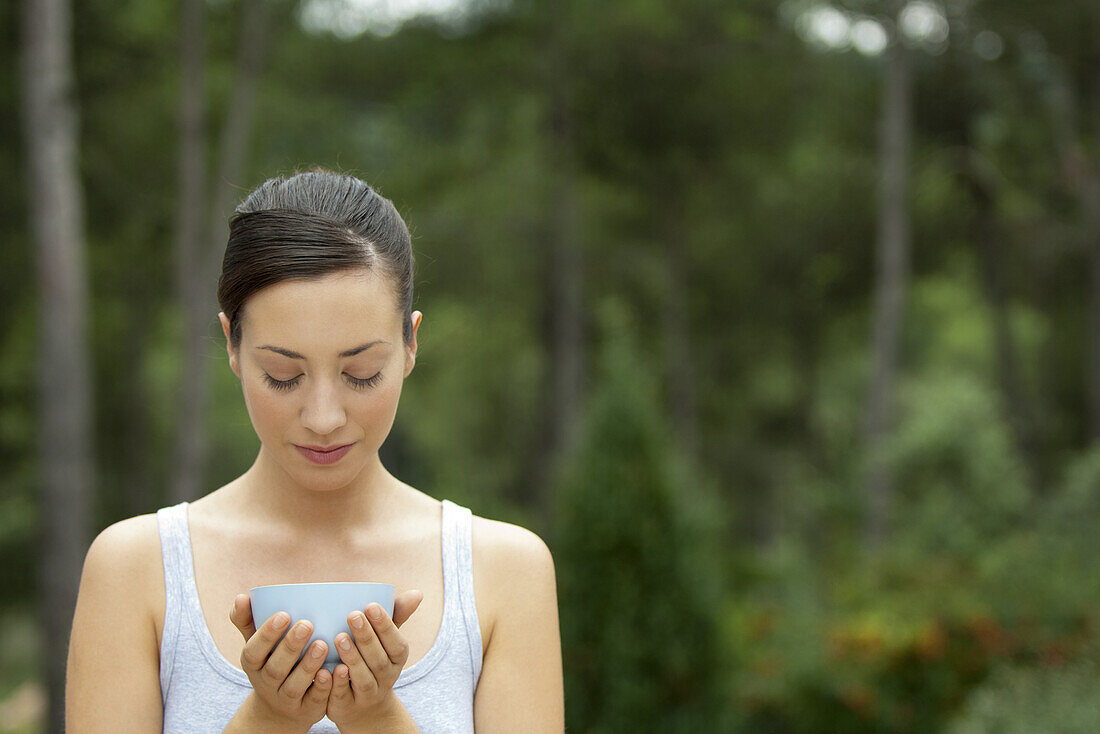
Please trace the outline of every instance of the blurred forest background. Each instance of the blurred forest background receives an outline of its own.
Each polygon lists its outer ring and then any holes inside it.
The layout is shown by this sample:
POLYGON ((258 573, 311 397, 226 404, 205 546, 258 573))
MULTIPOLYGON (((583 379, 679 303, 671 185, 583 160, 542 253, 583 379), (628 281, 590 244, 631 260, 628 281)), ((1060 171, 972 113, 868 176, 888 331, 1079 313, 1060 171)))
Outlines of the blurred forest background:
POLYGON ((0 136, 3 300, 0 339, 0 731, 59 732, 64 660, 80 563, 93 536, 113 521, 205 494, 246 470, 258 448, 219 330, 214 290, 232 206, 264 178, 319 164, 361 176, 394 201, 414 230, 421 348, 382 459, 393 474, 431 495, 534 529, 547 541, 557 561, 569 731, 947 734, 1100 732, 1100 546, 1094 536, 1100 501, 1100 4, 1083 0, 736 0, 156 0, 27 0, 0 4, 0 136))

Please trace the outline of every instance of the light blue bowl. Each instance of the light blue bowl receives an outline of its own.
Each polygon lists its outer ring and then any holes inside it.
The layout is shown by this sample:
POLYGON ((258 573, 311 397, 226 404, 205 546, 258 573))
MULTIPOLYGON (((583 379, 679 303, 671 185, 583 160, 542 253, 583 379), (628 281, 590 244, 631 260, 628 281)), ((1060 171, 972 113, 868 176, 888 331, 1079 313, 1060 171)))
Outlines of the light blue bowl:
POLYGON ((370 603, 379 603, 392 619, 395 587, 391 584, 367 582, 327 582, 262 586, 251 589, 250 596, 254 624, 258 627, 278 611, 287 612, 291 618, 290 630, 297 621, 304 619, 313 623, 313 633, 303 652, 314 640, 323 639, 329 647, 323 666, 331 672, 340 660, 334 641, 339 632, 352 633, 347 624, 347 617, 353 610, 363 612, 370 603))

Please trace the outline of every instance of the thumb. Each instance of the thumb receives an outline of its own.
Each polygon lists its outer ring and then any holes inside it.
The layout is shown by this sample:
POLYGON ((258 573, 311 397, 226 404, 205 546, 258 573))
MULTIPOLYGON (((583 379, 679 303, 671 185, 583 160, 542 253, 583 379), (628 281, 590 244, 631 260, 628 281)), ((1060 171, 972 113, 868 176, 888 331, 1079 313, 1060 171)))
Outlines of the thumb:
POLYGON ((251 609, 250 597, 244 593, 236 595, 233 607, 230 611, 230 620, 241 632, 246 642, 255 634, 256 630, 251 609))
POLYGON ((396 627, 400 627, 412 614, 419 606, 423 599, 423 593, 418 590, 409 590, 395 596, 393 620, 396 627))

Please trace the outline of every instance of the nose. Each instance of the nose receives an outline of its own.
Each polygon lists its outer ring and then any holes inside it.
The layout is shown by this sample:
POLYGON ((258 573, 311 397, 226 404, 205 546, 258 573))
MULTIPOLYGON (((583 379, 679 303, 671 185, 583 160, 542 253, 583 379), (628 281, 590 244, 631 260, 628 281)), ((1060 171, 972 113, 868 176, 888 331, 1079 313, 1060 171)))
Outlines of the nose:
POLYGON ((314 380, 307 391, 306 402, 302 409, 301 416, 302 425, 320 436, 325 436, 342 427, 346 422, 346 413, 342 405, 338 387, 328 380, 314 380))

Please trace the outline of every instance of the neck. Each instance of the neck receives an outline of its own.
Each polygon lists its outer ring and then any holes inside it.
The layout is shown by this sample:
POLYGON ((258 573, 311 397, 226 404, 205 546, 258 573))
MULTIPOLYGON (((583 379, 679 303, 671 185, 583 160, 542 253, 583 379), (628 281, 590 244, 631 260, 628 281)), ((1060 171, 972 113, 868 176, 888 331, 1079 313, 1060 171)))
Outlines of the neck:
POLYGON ((237 482, 243 506, 249 508, 254 519, 288 529, 298 538, 307 539, 313 536, 329 540, 361 530, 378 527, 387 522, 385 514, 393 509, 393 500, 399 483, 383 466, 376 452, 348 484, 325 483, 327 469, 314 470, 318 479, 316 485, 305 485, 288 473, 262 446, 254 464, 237 482))

